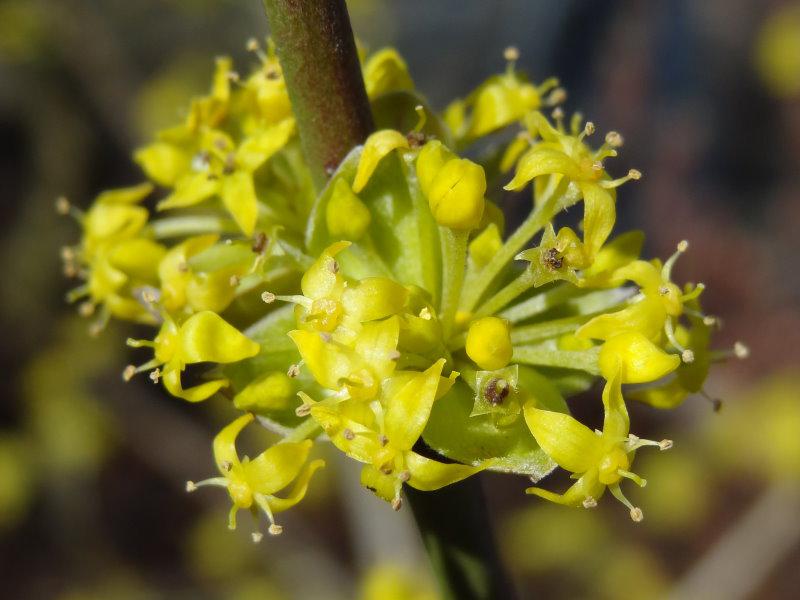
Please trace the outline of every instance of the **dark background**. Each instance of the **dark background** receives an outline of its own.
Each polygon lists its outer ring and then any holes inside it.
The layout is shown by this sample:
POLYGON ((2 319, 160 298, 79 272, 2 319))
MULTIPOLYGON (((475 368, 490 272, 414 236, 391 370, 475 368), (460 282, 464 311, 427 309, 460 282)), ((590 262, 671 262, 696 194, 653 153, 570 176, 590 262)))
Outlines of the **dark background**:
MULTIPOLYGON (((580 110, 602 130, 620 130, 627 142, 611 173, 638 167, 646 177, 623 188, 618 204, 618 229, 641 228, 648 233, 647 255, 668 256, 679 239, 689 238, 692 250, 677 265, 678 279, 706 282, 705 306, 725 323, 715 342, 725 348, 742 338, 752 350, 750 359, 718 366, 706 387, 710 396, 726 401, 719 415, 700 397, 669 413, 634 406, 634 430, 644 436, 674 438, 675 451, 636 460, 651 485, 636 496, 648 518, 638 527, 610 500, 598 512, 563 510, 523 495, 524 480, 494 475, 484 477, 507 561, 526 597, 658 598, 793 598, 800 583, 800 513, 797 502, 800 473, 800 271, 796 265, 800 239, 800 4, 789 2, 746 0, 603 1, 355 0, 348 2, 357 36, 369 50, 392 44, 405 56, 419 90, 439 109, 504 67, 501 51, 511 43, 521 50, 519 66, 537 81, 556 74, 570 93, 566 110, 580 110)), ((119 373, 130 360, 122 341, 133 329, 116 324, 94 339, 63 298, 70 285, 60 274, 59 248, 79 236, 77 225, 56 215, 52 203, 62 193, 83 207, 102 189, 136 183, 141 176, 129 158, 133 148, 176 119, 189 96, 206 90, 215 54, 228 54, 247 65, 246 38, 268 34, 259 0, 0 0, 0 358, 0 595, 5 598, 354 598, 368 577, 374 586, 397 579, 422 589, 395 597, 424 599, 430 577, 407 511, 396 514, 359 488, 353 469, 333 457, 301 509, 286 516, 284 536, 253 546, 246 531, 227 532, 224 493, 183 494, 183 481, 211 475, 210 441, 229 414, 209 402, 199 408, 168 397, 144 378, 123 386, 119 373)), ((364 598, 392 598, 373 589, 364 598)), ((578 401, 576 413, 594 418, 578 401)), ((512 220, 517 203, 504 203, 512 220)))

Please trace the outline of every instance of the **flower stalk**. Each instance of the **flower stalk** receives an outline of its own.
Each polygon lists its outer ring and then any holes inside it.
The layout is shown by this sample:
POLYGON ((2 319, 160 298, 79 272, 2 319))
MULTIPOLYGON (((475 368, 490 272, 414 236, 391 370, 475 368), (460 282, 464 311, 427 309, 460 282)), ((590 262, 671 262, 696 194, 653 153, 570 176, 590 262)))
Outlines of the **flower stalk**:
MULTIPOLYGON (((344 0, 263 0, 295 117, 304 154, 317 187, 322 188, 333 171, 351 148, 363 142, 374 127, 349 18, 344 0)), ((476 478, 432 492, 419 492, 405 485, 405 492, 445 598, 461 600, 499 598, 511 598, 511 586, 499 560, 483 492, 476 478)), ((466 233, 454 235, 449 245, 454 260, 464 261, 466 233)), ((448 298, 447 309, 450 322, 455 311, 455 298, 448 298)), ((452 289, 460 291, 460 282, 449 282, 452 289)))

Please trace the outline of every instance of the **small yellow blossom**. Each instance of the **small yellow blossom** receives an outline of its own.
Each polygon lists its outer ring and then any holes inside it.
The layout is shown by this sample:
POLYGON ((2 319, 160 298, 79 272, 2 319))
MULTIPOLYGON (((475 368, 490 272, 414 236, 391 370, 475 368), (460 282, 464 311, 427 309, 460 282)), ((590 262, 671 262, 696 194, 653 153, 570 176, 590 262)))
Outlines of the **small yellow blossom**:
POLYGON ((229 383, 223 378, 212 380, 187 389, 182 388, 181 373, 186 365, 204 362, 230 363, 254 356, 259 352, 259 345, 249 339, 215 313, 208 311, 195 313, 179 326, 171 318, 166 318, 158 334, 153 341, 143 340, 128 340, 129 345, 136 347, 148 346, 154 349, 154 359, 137 368, 136 372, 155 368, 153 379, 163 378, 165 388, 174 396, 193 402, 197 402, 207 399, 229 383))
POLYGON ((286 442, 276 444, 251 460, 246 457, 240 461, 235 445, 235 441, 242 429, 254 419, 253 414, 245 414, 229 424, 215 437, 213 448, 215 461, 221 476, 197 482, 187 482, 187 491, 193 491, 202 486, 216 486, 226 488, 233 503, 229 515, 229 529, 236 529, 236 513, 241 509, 249 509, 255 514, 258 509, 262 510, 270 521, 269 533, 276 536, 282 532, 282 527, 275 523, 274 514, 291 508, 304 498, 313 473, 325 464, 323 460, 315 460, 305 465, 312 443, 309 439, 298 443, 286 442), (289 485, 293 480, 294 486, 285 498, 274 495, 289 485))

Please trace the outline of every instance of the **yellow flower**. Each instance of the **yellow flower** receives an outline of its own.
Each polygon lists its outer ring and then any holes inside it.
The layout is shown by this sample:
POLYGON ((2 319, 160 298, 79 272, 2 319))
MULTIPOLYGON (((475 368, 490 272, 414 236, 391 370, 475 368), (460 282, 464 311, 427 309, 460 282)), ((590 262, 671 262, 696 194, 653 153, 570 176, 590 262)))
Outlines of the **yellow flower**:
POLYGON ((603 392, 604 420, 602 432, 594 432, 567 414, 538 409, 532 401, 524 406, 525 419, 534 437, 542 449, 563 468, 573 473, 577 481, 564 494, 556 494, 538 487, 527 488, 526 493, 536 495, 553 502, 570 506, 592 508, 608 487, 617 499, 629 508, 631 517, 635 521, 640 521, 643 516, 641 510, 633 506, 621 491, 620 483, 623 478, 631 479, 643 487, 646 482, 630 470, 635 450, 643 446, 657 446, 662 450, 670 448, 673 444, 667 440, 656 442, 640 439, 629 434, 629 419, 621 391, 621 379, 619 370, 607 382, 603 392))
POLYGON ((414 85, 405 62, 394 48, 384 48, 370 56, 363 68, 364 80, 368 96, 372 99, 387 93, 401 91, 414 91, 414 85))
POLYGON ((129 345, 135 347, 147 346, 154 348, 154 358, 140 367, 127 367, 125 375, 129 379, 134 373, 156 368, 151 377, 156 381, 163 378, 165 388, 174 396, 193 402, 197 402, 207 399, 229 383, 226 379, 222 378, 209 381, 187 389, 182 388, 181 373, 186 365, 205 362, 230 363, 254 356, 259 352, 259 345, 249 339, 215 313, 208 311, 202 311, 191 316, 179 326, 171 318, 166 318, 158 334, 153 341, 145 340, 128 340, 129 345))
POLYGON ((684 312, 684 303, 698 297, 705 287, 701 284, 682 292, 670 279, 672 267, 677 259, 688 247, 688 242, 682 241, 675 252, 660 269, 658 261, 650 262, 635 260, 614 270, 614 278, 632 281, 638 285, 641 292, 628 307, 616 312, 597 316, 581 327, 575 334, 579 337, 607 340, 621 333, 630 332, 637 332, 650 340, 658 342, 663 334, 674 348, 679 351, 684 362, 691 362, 695 359, 693 350, 685 348, 676 337, 674 331, 677 320, 684 312))
POLYGON ((173 313, 187 307, 193 312, 207 310, 219 313, 228 306, 235 296, 236 286, 231 283, 232 277, 234 282, 245 273, 250 265, 243 263, 235 264, 210 272, 196 272, 189 264, 190 259, 213 246, 220 239, 218 234, 208 234, 189 238, 172 248, 159 263, 158 271, 161 282, 161 302, 166 311, 173 313))
POLYGON ((549 224, 545 227, 539 246, 521 252, 514 258, 529 262, 526 273, 530 284, 536 287, 559 280, 564 280, 578 286, 580 280, 576 271, 587 264, 583 246, 575 233, 568 227, 561 228, 556 236, 553 225, 549 224))
POLYGON ((427 422, 434 401, 449 389, 455 378, 441 378, 444 359, 440 359, 424 372, 406 372, 398 373, 384 382, 382 403, 386 406, 379 423, 371 413, 356 416, 348 413, 348 402, 334 403, 327 401, 315 403, 303 394, 305 402, 311 404, 310 414, 324 430, 336 447, 352 458, 365 464, 361 478, 362 484, 398 509, 400 505, 400 495, 403 483, 424 491, 435 490, 465 478, 487 467, 489 463, 473 466, 454 463, 446 464, 422 456, 412 450, 427 422))
MULTIPOLYGON (((213 446, 214 458, 221 476, 197 482, 187 482, 187 491, 193 491, 202 486, 217 486, 226 488, 232 501, 232 505, 229 515, 229 529, 236 529, 236 514, 239 509, 250 509, 255 516, 258 509, 262 510, 270 521, 269 533, 276 536, 282 532, 282 527, 275 523, 274 514, 289 509, 302 500, 306 493, 310 479, 314 472, 325 465, 324 460, 315 460, 304 466, 312 445, 310 439, 297 443, 285 442, 274 445, 251 460, 246 457, 240 461, 235 445, 235 441, 242 429, 254 419, 253 414, 245 414, 229 424, 215 437, 213 446), (287 496, 282 498, 275 495, 289 485, 292 481, 296 482, 287 496)), ((255 542, 260 539, 260 534, 253 534, 255 542)))
POLYGON ((557 80, 551 78, 538 86, 533 85, 513 70, 513 64, 516 59, 516 50, 510 47, 507 51, 510 66, 504 74, 493 76, 482 84, 464 100, 457 100, 446 109, 444 117, 448 125, 458 138, 468 142, 486 135, 520 120, 531 111, 540 108, 543 102, 543 95, 557 85, 557 80))
POLYGON ((374 133, 368 137, 364 144, 352 186, 353 192, 357 193, 361 192, 368 182, 380 161, 394 150, 409 148, 409 143, 405 135, 395 130, 386 129, 374 133))
POLYGON ((594 132, 595 126, 588 121, 582 131, 578 131, 579 119, 573 119, 573 134, 564 133, 559 117, 559 128, 554 128, 541 113, 534 112, 527 119, 530 134, 541 136, 541 141, 537 143, 520 158, 514 178, 504 188, 508 190, 520 190, 531 181, 544 176, 554 177, 575 186, 584 203, 584 218, 583 222, 585 253, 592 260, 608 237, 615 222, 615 195, 614 188, 631 179, 639 179, 642 175, 633 169, 624 177, 614 180, 610 179, 602 163, 605 158, 616 156, 615 147, 621 143, 619 135, 612 132, 600 149, 593 151, 584 142, 584 138, 594 132))
POLYGON ((221 198, 224 206, 245 234, 252 235, 258 218, 258 203, 253 176, 254 172, 287 144, 295 129, 294 120, 290 118, 273 125, 268 125, 252 133, 236 146, 230 137, 221 131, 206 131, 201 151, 192 159, 192 169, 176 181, 174 191, 157 205, 159 210, 182 208, 193 206, 217 195, 221 198))

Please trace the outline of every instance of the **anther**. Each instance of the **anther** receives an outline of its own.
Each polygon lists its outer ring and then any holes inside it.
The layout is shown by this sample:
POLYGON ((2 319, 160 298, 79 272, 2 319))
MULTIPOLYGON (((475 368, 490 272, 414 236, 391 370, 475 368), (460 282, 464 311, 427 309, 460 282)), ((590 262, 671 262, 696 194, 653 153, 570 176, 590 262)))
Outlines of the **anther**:
POLYGON ((159 368, 155 368, 149 375, 149 377, 153 383, 157 384, 159 382, 161 375, 161 371, 159 368))
POLYGON ((148 304, 152 304, 156 302, 157 296, 155 292, 151 290, 143 290, 141 296, 143 301, 148 304))
POLYGON ((630 169, 628 173, 628 177, 633 180, 640 180, 642 177, 642 172, 636 169, 630 169))
POLYGON ((694 362, 695 358, 694 352, 690 349, 684 349, 681 354, 681 358, 684 363, 690 363, 694 362))
POLYGON ((65 196, 61 196, 56 199, 55 204, 55 209, 57 213, 61 215, 65 215, 69 214, 71 207, 69 200, 65 196))
POLYGON ((596 499, 591 496, 587 496, 582 502, 582 506, 587 509, 597 508, 597 503, 596 499))
POLYGON ((513 46, 508 46, 510 47, 505 48, 503 54, 504 59, 508 61, 515 61, 519 59, 520 53, 517 47, 513 46))
POLYGON ((252 252, 259 254, 265 250, 267 242, 267 235, 263 232, 257 232, 254 238, 252 246, 252 252))
POLYGON ((125 382, 130 381, 136 373, 136 367, 133 365, 127 365, 122 373, 122 377, 125 382))
POLYGON ((717 323, 717 319, 715 317, 711 316, 704 316, 703 319, 703 324, 709 327, 713 326, 717 323))
POLYGON ((661 296, 665 296, 669 294, 670 293, 670 289, 666 286, 663 286, 659 287, 658 292, 661 296))
POLYGON ((658 446, 661 451, 663 451, 671 449, 674 445, 672 440, 666 439, 664 439, 659 442, 658 441, 658 446))
POLYGON ((409 470, 404 470, 399 473, 398 477, 400 481, 404 483, 409 481, 411 477, 411 474, 409 470))
POLYGON ((429 308, 426 306, 421 309, 419 313, 419 317, 425 320, 431 320, 432 318, 432 314, 429 308))
POLYGON ((391 503, 391 506, 393 510, 398 511, 401 509, 402 505, 402 499, 398 497, 394 499, 393 499, 391 503))
POLYGON ((246 47, 247 51, 254 52, 258 50, 260 46, 256 38, 251 37, 247 40, 246 47))
POLYGON ((263 538, 263 534, 260 532, 253 532, 252 531, 251 536, 253 543, 257 544, 260 543, 263 538))
POLYGON ((396 350, 392 350, 387 354, 388 359, 392 361, 396 361, 400 359, 402 355, 400 351, 396 350))
POLYGON ((603 169, 603 165, 601 161, 596 161, 592 163, 591 168, 596 171, 602 171, 603 169))
POLYGON ((300 366, 297 364, 291 364, 287 371, 287 376, 291 378, 295 378, 299 375, 300 371, 300 366))
POLYGON ((381 446, 385 447, 389 443, 389 439, 386 435, 382 434, 378 437, 379 443, 380 441, 381 446))
POLYGON ((644 517, 643 513, 641 509, 637 507, 630 508, 630 516, 633 521, 638 523, 642 521, 644 517))
POLYGON ((739 359, 745 359, 749 357, 750 353, 749 347, 748 347, 743 343, 741 341, 737 341, 734 345, 734 349, 733 349, 735 356, 739 359))
POLYGON ((195 492, 198 488, 196 484, 192 481, 187 481, 185 486, 185 490, 188 494, 189 493, 195 492))
POLYGON ((233 464, 231 461, 223 461, 222 466, 223 470, 229 473, 232 468, 233 464))
POLYGON ((274 523, 269 526, 268 531, 270 535, 275 536, 281 535, 283 531, 283 527, 274 523))
POLYGON ((90 301, 87 301, 80 304, 78 308, 78 312, 81 317, 88 317, 94 314, 96 306, 90 301))
POLYGON ((269 304, 273 303, 276 299, 276 295, 275 294, 271 292, 266 291, 261 294, 261 298, 264 303, 269 304))
POLYGON ((332 337, 330 333, 324 332, 320 332, 319 335, 323 342, 325 343, 329 343, 332 341, 332 337))
POLYGON ((564 118, 564 111, 560 107, 556 107, 552 112, 551 114, 552 118, 556 120, 560 120, 564 118))
POLYGON ((187 262, 183 261, 182 261, 177 264, 177 270, 182 273, 187 273, 189 270, 189 266, 187 262))
POLYGON ((594 134, 596 130, 595 124, 591 121, 587 121, 585 124, 584 129, 584 133, 586 136, 590 136, 594 134))
POLYGON ((353 440, 355 438, 355 434, 350 429, 346 428, 345 427, 342 434, 345 439, 349 441, 353 440))
POLYGON ((379 469, 383 474, 388 475, 392 474, 393 470, 394 470, 393 467, 391 463, 386 463, 382 465, 379 469))
POLYGON ((295 409, 295 414, 299 417, 304 417, 309 415, 311 411, 311 405, 309 404, 303 403, 295 409))
POLYGON ((235 83, 239 81, 240 80, 240 76, 238 72, 236 71, 230 70, 232 71, 228 71, 226 75, 229 80, 230 81, 235 83))
POLYGON ((606 134, 605 139, 606 144, 607 144, 613 148, 617 148, 622 146, 624 142, 623 138, 617 131, 611 131, 606 134))
POLYGON ((232 275, 229 280, 229 283, 231 287, 237 287, 240 283, 240 277, 236 275, 232 275))
POLYGON ((564 88, 558 87, 553 90, 549 95, 546 100, 546 104, 550 106, 554 106, 562 103, 566 101, 567 97, 567 92, 564 88))

